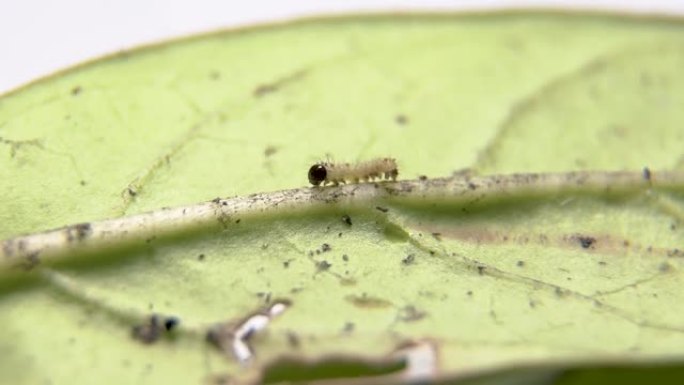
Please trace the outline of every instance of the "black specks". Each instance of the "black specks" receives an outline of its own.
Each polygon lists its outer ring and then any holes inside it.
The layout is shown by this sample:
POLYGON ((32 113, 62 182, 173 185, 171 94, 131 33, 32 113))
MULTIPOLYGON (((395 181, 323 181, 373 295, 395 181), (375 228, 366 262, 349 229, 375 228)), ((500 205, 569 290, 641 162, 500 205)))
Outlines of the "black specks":
POLYGON ((473 190, 477 189, 478 186, 472 182, 469 182, 468 184, 468 188, 471 190, 473 190))
POLYGON ((516 264, 519 267, 524 267, 525 263, 524 261, 520 260, 518 260, 516 264))
POLYGON ((599 266, 605 266, 608 264, 604 261, 600 261, 598 262, 599 266))
POLYGON ((352 322, 346 322, 343 328, 342 332, 345 334, 349 334, 353 332, 355 328, 355 324, 352 322))
POLYGON ((177 327, 180 323, 180 321, 178 318, 171 316, 172 317, 167 317, 164 321, 164 327, 166 331, 171 331, 177 327))
POLYGON ((81 180, 80 183, 81 186, 86 186, 86 184, 87 184, 85 180, 81 180))
POLYGON ((273 84, 263 84, 256 87, 253 92, 253 96, 256 97, 261 97, 274 92, 278 90, 277 86, 273 84))
POLYGON ((676 229, 676 225, 675 223, 671 223, 669 228, 670 228, 671 231, 675 231, 676 229))
POLYGON ((643 169, 643 173, 642 174, 645 181, 651 182, 652 175, 650 170, 648 167, 644 167, 643 169))
POLYGON ((326 243, 323 243, 320 249, 322 253, 331 251, 332 249, 330 245, 326 243))
POLYGON ((132 187, 128 187, 126 191, 130 197, 134 197, 138 194, 136 190, 132 187))
POLYGON ((413 264, 415 260, 415 256, 414 254, 410 254, 408 255, 402 259, 402 264, 407 266, 413 264))
POLYGON ((352 220, 350 216, 346 214, 341 217, 342 222, 349 226, 352 226, 352 220))
POLYGON ((180 323, 179 319, 173 316, 165 317, 162 321, 158 315, 152 315, 142 324, 133 326, 131 330, 131 337, 145 344, 152 344, 158 340, 164 332, 170 332, 177 328, 180 323))
POLYGON ((316 270, 320 272, 329 270, 332 265, 332 264, 325 260, 323 260, 316 263, 316 270))
POLYGON ((421 181, 425 181, 429 178, 425 175, 419 175, 418 179, 421 181))
POLYGON ((473 295, 473 291, 469 290, 470 291, 467 291, 466 295, 470 297, 474 296, 473 295))
POLYGON ((486 267, 482 265, 478 265, 477 268, 479 276, 480 275, 484 275, 484 270, 485 272, 486 267))
POLYGON ((71 89, 71 94, 72 96, 76 96, 80 94, 83 90, 82 87, 77 85, 71 89))
POLYGON ((395 122, 400 125, 404 125, 408 123, 408 121, 409 121, 407 116, 403 114, 397 114, 395 117, 395 122))
POLYGON ((559 297, 564 297, 568 295, 569 293, 568 291, 563 289, 560 287, 555 287, 554 294, 559 297))
POLYGON ((596 239, 592 237, 588 236, 578 236, 577 239, 579 242, 582 248, 586 249, 591 248, 593 247, 596 241, 596 239))
POLYGON ((198 260, 200 261, 204 261, 205 259, 205 254, 201 253, 203 254, 199 254, 197 257, 198 260))
POLYGON ((235 223, 238 224, 241 222, 241 219, 239 218, 235 220, 235 223))
POLYGON ((219 204, 221 202, 221 198, 219 197, 215 197, 217 198, 214 198, 211 202, 215 204, 219 204))
POLYGON ((66 231, 67 241, 71 243, 76 241, 80 242, 87 238, 91 233, 92 229, 90 223, 80 223, 66 227, 66 231))
POLYGON ((683 254, 679 249, 675 248, 674 248, 667 251, 667 256, 670 257, 677 257, 682 255, 683 254))
POLYGON ((530 300, 529 303, 530 308, 535 308, 536 306, 536 302, 532 300, 530 300))
POLYGON ((277 147, 269 145, 269 146, 266 147, 264 151, 264 156, 268 158, 269 157, 277 153, 278 149, 277 147))
POLYGON ((348 262, 349 260, 349 258, 347 254, 346 254, 342 255, 342 257, 343 261, 348 262))
POLYGON ((380 211, 384 213, 386 213, 390 210, 389 209, 384 207, 379 206, 375 206, 376 210, 380 211))

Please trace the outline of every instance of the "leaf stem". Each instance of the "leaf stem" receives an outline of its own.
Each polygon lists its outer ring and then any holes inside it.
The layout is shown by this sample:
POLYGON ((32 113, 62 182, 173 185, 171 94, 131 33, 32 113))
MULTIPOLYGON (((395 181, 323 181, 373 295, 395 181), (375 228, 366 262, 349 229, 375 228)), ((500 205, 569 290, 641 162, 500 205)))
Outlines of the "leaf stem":
POLYGON ((214 200, 176 208, 166 208, 142 214, 93 222, 80 223, 42 232, 14 237, 3 241, 0 250, 0 270, 28 268, 78 254, 141 246, 153 240, 210 229, 228 230, 243 219, 262 217, 279 213, 292 212, 298 213, 352 206, 373 208, 378 203, 395 203, 422 204, 429 202, 467 204, 487 199, 509 199, 517 197, 532 197, 558 194, 567 195, 582 193, 597 194, 625 194, 649 191, 684 191, 684 172, 678 171, 655 172, 645 169, 641 172, 622 172, 588 171, 561 173, 536 173, 501 175, 479 177, 458 175, 446 178, 409 180, 394 182, 352 184, 332 187, 309 187, 214 200))

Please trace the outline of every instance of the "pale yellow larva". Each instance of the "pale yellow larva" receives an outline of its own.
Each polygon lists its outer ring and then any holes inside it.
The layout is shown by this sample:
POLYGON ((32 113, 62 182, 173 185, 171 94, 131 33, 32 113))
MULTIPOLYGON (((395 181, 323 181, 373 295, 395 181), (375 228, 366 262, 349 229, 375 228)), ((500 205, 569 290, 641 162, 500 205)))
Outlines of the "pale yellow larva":
POLYGON ((311 166, 308 173, 309 182, 314 186, 325 185, 330 183, 336 185, 349 182, 356 183, 363 181, 369 181, 378 178, 390 179, 394 182, 398 175, 398 170, 396 160, 392 158, 379 158, 371 160, 352 164, 348 163, 320 162, 311 166))

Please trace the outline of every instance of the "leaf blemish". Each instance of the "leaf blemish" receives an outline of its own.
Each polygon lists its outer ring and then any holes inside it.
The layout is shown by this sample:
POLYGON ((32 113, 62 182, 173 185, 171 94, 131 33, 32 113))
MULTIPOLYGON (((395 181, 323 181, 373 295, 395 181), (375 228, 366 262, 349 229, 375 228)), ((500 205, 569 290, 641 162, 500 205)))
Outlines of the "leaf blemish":
POLYGON ((355 306, 361 308, 375 309, 386 308, 392 306, 392 304, 390 301, 377 297, 369 296, 364 292, 361 296, 355 295, 349 295, 345 296, 345 300, 349 301, 351 303, 355 306))
POLYGON ((596 242, 596 238, 589 236, 578 235, 574 237, 576 238, 582 248, 586 249, 593 248, 596 242))
POLYGON ((402 259, 402 264, 407 266, 413 264, 415 259, 415 255, 414 254, 410 254, 408 255, 402 259))
POLYGON ((352 226, 352 220, 350 216, 346 214, 341 217, 341 218, 344 223, 349 226, 352 226))

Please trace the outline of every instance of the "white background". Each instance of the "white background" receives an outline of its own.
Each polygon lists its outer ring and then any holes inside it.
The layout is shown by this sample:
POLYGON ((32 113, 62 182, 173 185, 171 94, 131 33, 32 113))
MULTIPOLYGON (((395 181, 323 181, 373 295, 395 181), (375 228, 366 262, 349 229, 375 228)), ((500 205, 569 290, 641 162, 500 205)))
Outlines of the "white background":
POLYGON ((377 11, 444 10, 503 7, 570 7, 587 9, 614 9, 631 12, 670 14, 675 13, 684 15, 684 0, 539 0, 535 1, 507 0, 313 0, 254 0, 242 1, 220 0, 5 0, 0 7, 0 94, 58 70, 101 55, 144 44, 195 33, 276 20, 280 20, 322 14, 377 11))

